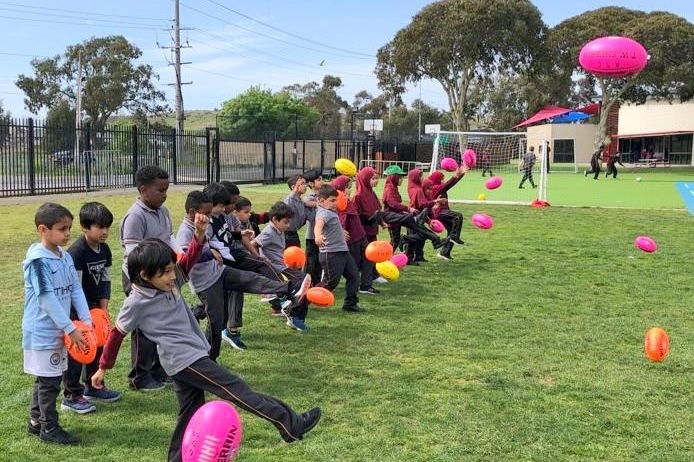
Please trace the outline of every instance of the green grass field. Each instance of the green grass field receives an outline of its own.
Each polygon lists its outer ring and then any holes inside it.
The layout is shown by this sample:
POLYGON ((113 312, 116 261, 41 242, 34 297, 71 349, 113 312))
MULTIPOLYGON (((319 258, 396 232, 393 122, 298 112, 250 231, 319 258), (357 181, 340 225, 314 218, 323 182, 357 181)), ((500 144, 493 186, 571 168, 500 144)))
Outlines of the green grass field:
MULTIPOLYGON (((694 452, 693 401, 694 326, 692 285, 693 219, 672 196, 664 205, 635 203, 674 187, 656 179, 665 169, 643 173, 644 181, 637 183, 624 172, 617 182, 586 180, 582 175, 550 174, 552 185, 565 183, 577 203, 589 192, 605 202, 584 205, 614 205, 604 197, 607 191, 623 195, 625 209, 483 205, 497 225, 486 232, 473 228, 466 219, 481 208, 477 203, 455 206, 466 215, 463 237, 466 245, 454 248, 454 261, 440 262, 427 244, 428 264, 405 268, 399 281, 380 286, 380 296, 360 296, 365 314, 347 314, 338 309, 310 310, 308 334, 296 334, 266 312, 256 296, 248 296, 244 317, 244 338, 250 349, 240 353, 224 345, 220 362, 246 379, 256 390, 275 395, 301 410, 317 404, 323 408, 323 421, 303 442, 284 444, 272 426, 244 412, 244 436, 238 461, 511 461, 691 461, 694 452), (670 333, 671 351, 663 363, 650 363, 643 354, 644 333, 652 326, 662 326, 670 333), (635 235, 650 234, 660 244, 657 253, 647 255, 632 246, 635 235)), ((61 425, 83 438, 81 446, 66 448, 45 445, 25 433, 32 378, 22 373, 21 328, 23 293, 20 263, 34 238, 33 213, 44 198, 3 200, 0 238, 6 247, 0 262, 0 296, 6 313, 0 328, 3 350, 0 360, 0 444, 3 461, 163 461, 178 407, 172 390, 145 395, 128 390, 129 342, 125 342, 116 367, 107 379, 110 387, 125 392, 122 402, 98 405, 98 412, 83 416, 61 413, 61 425)), ((105 202, 119 221, 135 197, 133 192, 92 194, 87 199, 105 202)), ((261 211, 286 193, 286 186, 241 188, 261 211)), ((187 188, 173 188, 167 203, 178 225, 187 188)), ((76 212, 87 196, 51 196, 76 212)), ((461 182, 461 199, 478 194, 472 174, 461 182)), ((118 276, 113 288, 112 315, 123 300, 118 276)), ((117 268, 120 260, 116 222, 110 240, 117 268)))

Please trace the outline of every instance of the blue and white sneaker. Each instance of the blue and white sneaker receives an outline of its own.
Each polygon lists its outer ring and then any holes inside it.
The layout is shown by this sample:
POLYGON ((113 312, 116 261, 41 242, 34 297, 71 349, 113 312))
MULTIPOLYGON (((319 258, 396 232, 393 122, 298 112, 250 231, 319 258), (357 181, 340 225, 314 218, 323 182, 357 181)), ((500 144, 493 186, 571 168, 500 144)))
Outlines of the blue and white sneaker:
POLYGON ((100 389, 88 387, 86 387, 83 396, 88 400, 96 399, 108 403, 117 401, 121 399, 121 393, 110 389, 104 386, 104 387, 100 389))
POLYGON ((296 330, 302 333, 309 331, 309 326, 305 322, 305 321, 295 316, 291 316, 287 318, 287 326, 296 330))
POLYGON ((81 396, 78 398, 72 399, 64 398, 61 403, 61 410, 66 411, 72 411, 78 414, 85 414, 96 411, 96 407, 88 400, 85 397, 81 396))
POLYGON ((245 350, 247 345, 241 340, 241 336, 239 332, 229 333, 228 329, 224 329, 221 334, 221 339, 225 341, 231 345, 234 349, 241 350, 245 350))

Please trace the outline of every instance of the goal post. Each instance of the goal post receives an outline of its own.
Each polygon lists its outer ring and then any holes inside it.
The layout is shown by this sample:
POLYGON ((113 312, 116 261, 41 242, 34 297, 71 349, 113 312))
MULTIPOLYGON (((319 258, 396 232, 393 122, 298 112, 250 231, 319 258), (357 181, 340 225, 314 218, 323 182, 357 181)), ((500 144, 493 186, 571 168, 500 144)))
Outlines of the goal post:
MULTIPOLYGON (((528 146, 526 132, 469 132, 437 131, 434 143, 430 172, 439 170, 442 159, 449 157, 461 164, 464 152, 469 148, 476 152, 477 165, 466 174, 464 180, 449 193, 452 202, 479 201, 482 194, 486 196, 485 200, 490 203, 529 204, 536 199, 547 202, 546 156, 540 154, 534 146, 528 146), (535 189, 528 177, 523 184, 523 188, 519 188, 525 172, 524 158, 529 151, 533 153, 535 158, 531 171, 535 189), (486 190, 485 183, 490 176, 497 176, 503 179, 502 187, 492 190, 486 190)), ((546 152, 547 142, 543 141, 539 149, 542 153, 546 152)))

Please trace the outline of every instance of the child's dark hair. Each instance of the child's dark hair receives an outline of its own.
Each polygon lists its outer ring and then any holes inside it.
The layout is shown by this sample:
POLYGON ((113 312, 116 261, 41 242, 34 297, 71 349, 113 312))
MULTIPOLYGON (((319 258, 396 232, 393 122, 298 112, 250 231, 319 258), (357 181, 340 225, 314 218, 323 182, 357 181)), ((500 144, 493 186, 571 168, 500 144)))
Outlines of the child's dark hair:
POLYGON ((89 202, 82 205, 79 212, 79 217, 81 228, 88 229, 95 225, 101 228, 109 228, 113 222, 113 216, 111 212, 104 204, 97 202, 89 202))
POLYGON ((293 175, 287 179, 287 184, 291 190, 292 189, 293 189, 295 185, 299 180, 303 178, 303 176, 298 174, 294 175, 293 175))
POLYGON ((186 215, 191 209, 199 210, 204 203, 212 203, 211 199, 202 191, 191 191, 187 196, 185 204, 185 211, 186 215))
POLYGON ((229 205, 231 202, 231 195, 227 189, 220 183, 211 183, 205 187, 203 191, 208 197, 214 206, 220 204, 225 205, 229 205))
POLYGON ((234 196, 238 196, 240 195, 240 191, 238 187, 235 183, 232 182, 227 180, 222 180, 224 181, 220 181, 220 184, 226 188, 228 190, 232 197, 234 196))
POLYGON ((331 197, 337 197, 338 193, 336 189, 330 185, 329 184, 325 184, 320 187, 320 188, 318 192, 318 198, 321 199, 327 199, 331 197))
POLYGON ((140 168, 136 171, 135 176, 135 183, 136 187, 144 186, 148 186, 154 183, 158 179, 169 179, 169 175, 167 171, 158 166, 154 165, 148 165, 140 168))
POLYGON ((307 182, 311 183, 318 179, 318 178, 322 177, 322 173, 320 169, 310 169, 301 175, 307 182))
POLYGON ((252 205, 251 201, 247 198, 243 196, 238 196, 235 202, 234 206, 234 210, 236 211, 240 211, 245 207, 252 207, 252 205))
POLYGON ((271 208, 268 213, 269 219, 275 219, 279 220, 287 218, 290 219, 294 216, 294 212, 290 206, 283 202, 276 202, 271 208))
POLYGON ((129 254, 127 260, 128 274, 132 283, 148 285, 143 279, 143 276, 149 279, 163 272, 169 264, 176 262, 176 254, 167 244, 160 240, 155 238, 147 238, 139 243, 129 254))
POLYGON ((51 229, 56 223, 65 218, 72 220, 74 218, 71 212, 65 207, 59 204, 47 202, 40 206, 35 215, 35 226, 43 225, 51 229))

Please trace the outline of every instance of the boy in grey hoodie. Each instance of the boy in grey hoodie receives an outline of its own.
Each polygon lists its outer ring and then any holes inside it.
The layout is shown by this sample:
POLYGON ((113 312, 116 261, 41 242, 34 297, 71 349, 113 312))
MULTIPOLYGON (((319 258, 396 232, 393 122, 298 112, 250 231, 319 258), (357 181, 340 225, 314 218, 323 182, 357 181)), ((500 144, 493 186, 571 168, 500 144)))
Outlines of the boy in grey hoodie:
POLYGON ((24 372, 35 376, 27 432, 43 441, 58 444, 76 444, 79 439, 63 430, 59 424, 55 401, 60 391, 62 375, 67 369, 67 351, 63 339, 64 333, 81 348, 87 346, 82 339, 83 332, 70 321, 70 310, 73 305, 79 319, 91 327, 91 319, 88 306, 71 255, 61 247, 69 242, 73 216, 67 208, 55 203, 45 203, 36 211, 35 222, 41 243, 35 243, 30 246, 23 264, 25 297, 22 325, 22 341, 24 361, 24 372))

